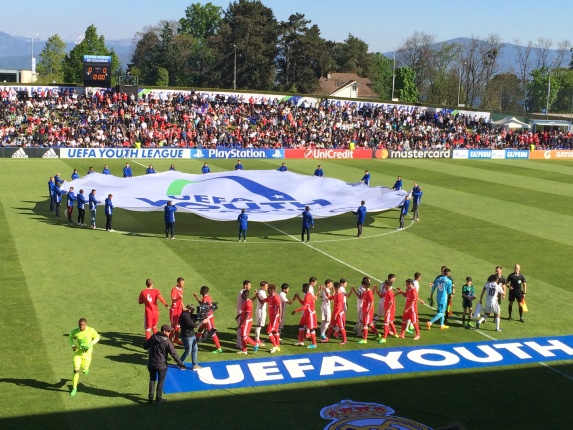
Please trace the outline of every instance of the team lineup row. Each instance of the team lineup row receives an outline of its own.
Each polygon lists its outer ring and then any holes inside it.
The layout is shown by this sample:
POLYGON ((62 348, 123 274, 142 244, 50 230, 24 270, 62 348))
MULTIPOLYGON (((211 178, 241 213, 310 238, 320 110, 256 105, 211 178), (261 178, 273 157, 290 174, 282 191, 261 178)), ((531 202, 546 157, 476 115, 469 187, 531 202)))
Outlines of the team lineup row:
MULTIPOLYGON (((339 346, 347 343, 346 321, 347 299, 355 295, 358 319, 353 331, 360 337, 357 344, 367 344, 370 333, 379 344, 385 344, 388 337, 405 338, 406 333, 413 334, 416 341, 420 338, 418 303, 424 304, 419 295, 421 274, 416 272, 413 279, 405 280, 405 290, 394 288, 395 275, 390 274, 382 286, 372 285, 369 277, 363 277, 359 288, 350 287, 343 277, 338 283, 328 279, 320 286, 315 276, 302 285, 302 297, 297 293, 289 299, 289 285, 283 282, 279 293, 276 285, 261 281, 255 294, 251 296, 251 281, 245 280, 238 295, 236 309, 237 332, 236 345, 238 354, 247 354, 247 346, 251 345, 255 354, 263 345, 260 332, 265 327, 271 345, 270 354, 279 352, 282 344, 281 333, 285 323, 286 306, 298 301, 300 305, 291 314, 301 313, 295 346, 304 346, 308 340, 308 349, 317 349, 317 341, 327 343, 334 337, 339 339, 339 346), (394 322, 396 309, 396 295, 403 295, 406 299, 399 333, 394 322), (319 335, 315 303, 319 298, 321 302, 320 308, 321 320, 319 335), (375 328, 379 321, 383 324, 382 334, 375 328), (374 293, 379 297, 376 313, 374 293), (254 324, 254 339, 250 334, 254 324)), ((149 390, 148 403, 163 402, 163 389, 169 355, 173 358, 181 369, 186 369, 184 362, 191 355, 193 371, 202 369, 197 360, 198 342, 212 338, 216 348, 213 353, 218 354, 223 352, 217 333, 213 312, 218 307, 209 294, 209 287, 202 286, 198 295, 192 294, 198 304, 183 305, 184 278, 180 277, 170 293, 170 306, 150 279, 146 279, 146 288, 141 291, 138 302, 145 305, 145 328, 146 340, 144 347, 148 352, 149 390), (169 309, 170 324, 164 324, 158 332, 159 315, 158 301, 169 309), (180 358, 173 343, 184 345, 184 351, 180 358)), ((526 278, 520 271, 520 266, 516 263, 513 273, 504 279, 501 266, 496 266, 496 273, 490 276, 481 293, 478 306, 484 309, 483 317, 475 314, 477 329, 493 312, 497 331, 500 331, 500 304, 509 288, 508 320, 512 320, 512 308, 514 301, 518 301, 520 321, 524 322, 523 315, 527 290, 526 278), (485 295, 485 305, 481 304, 485 295)), ((80 369, 87 376, 94 346, 101 338, 83 317, 68 336, 73 352, 74 375, 71 395, 76 395, 80 369)), ((437 305, 436 315, 425 324, 429 331, 434 322, 439 321, 441 329, 448 329, 447 320, 450 315, 455 288, 449 269, 443 265, 440 274, 431 284, 429 303, 432 307, 435 292, 437 305)), ((475 292, 471 277, 466 277, 466 282, 462 288, 462 326, 472 328, 471 322, 475 292)))

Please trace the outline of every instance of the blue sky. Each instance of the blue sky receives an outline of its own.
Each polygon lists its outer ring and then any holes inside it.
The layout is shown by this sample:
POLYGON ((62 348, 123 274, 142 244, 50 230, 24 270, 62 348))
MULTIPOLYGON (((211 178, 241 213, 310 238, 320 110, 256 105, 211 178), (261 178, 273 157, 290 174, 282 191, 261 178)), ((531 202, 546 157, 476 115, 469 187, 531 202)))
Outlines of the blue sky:
MULTIPOLYGON (((547 0, 543 2, 530 0, 481 0, 477 1, 443 0, 438 2, 413 0, 408 1, 362 0, 262 0, 263 4, 272 9, 277 20, 287 20, 292 13, 301 13, 320 28, 323 38, 335 41, 343 41, 351 34, 365 41, 372 52, 386 52, 396 50, 415 30, 435 36, 437 42, 460 37, 478 37, 484 39, 490 34, 498 34, 502 41, 512 43, 518 38, 523 44, 542 38, 552 40, 554 49, 561 40, 572 40, 573 0, 547 0)), ((3 19, 0 30, 11 35, 31 38, 36 35, 42 41, 57 33, 63 40, 83 34, 89 25, 94 24, 99 34, 110 40, 121 39, 130 39, 145 26, 157 24, 162 19, 178 19, 183 17, 187 6, 199 0, 90 0, 26 0, 22 2, 9 1, 2 4, 3 19)), ((230 0, 211 0, 213 4, 227 10, 230 0)))

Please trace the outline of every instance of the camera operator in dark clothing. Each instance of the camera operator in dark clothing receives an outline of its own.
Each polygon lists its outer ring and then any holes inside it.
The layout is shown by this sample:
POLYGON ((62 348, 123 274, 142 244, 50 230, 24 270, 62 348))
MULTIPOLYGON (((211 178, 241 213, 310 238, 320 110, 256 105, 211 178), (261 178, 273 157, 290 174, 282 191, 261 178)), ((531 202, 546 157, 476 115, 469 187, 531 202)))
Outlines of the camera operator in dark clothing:
POLYGON ((159 332, 156 333, 145 342, 143 346, 148 351, 149 355, 147 364, 150 376, 148 399, 148 403, 153 403, 154 395, 155 391, 155 403, 161 403, 166 401, 163 398, 163 390, 164 382, 167 371, 167 360, 169 354, 176 362, 181 370, 185 370, 185 365, 176 352, 173 344, 169 338, 170 333, 174 331, 174 328, 164 323, 159 332))
POLYGON ((201 323, 201 319, 198 315, 193 313, 195 309, 193 305, 189 304, 183 310, 179 318, 180 334, 185 349, 180 359, 184 362, 187 357, 191 354, 192 362, 192 370, 197 370, 201 368, 197 362, 197 356, 198 348, 197 339, 195 335, 195 330, 201 323))

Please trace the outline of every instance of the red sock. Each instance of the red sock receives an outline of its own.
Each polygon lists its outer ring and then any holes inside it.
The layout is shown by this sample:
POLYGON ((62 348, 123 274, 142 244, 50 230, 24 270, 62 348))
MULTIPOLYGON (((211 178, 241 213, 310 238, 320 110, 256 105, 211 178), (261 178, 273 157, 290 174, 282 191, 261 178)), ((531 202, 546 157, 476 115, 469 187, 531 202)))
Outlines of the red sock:
POLYGON ((389 324, 384 324, 384 336, 383 334, 384 339, 386 339, 389 333, 389 324))
POLYGON ((305 332, 304 326, 303 328, 299 328, 298 338, 299 342, 304 342, 305 332))
POLYGON ((217 349, 221 349, 221 346, 217 335, 214 335, 212 338, 217 348, 217 349))
POLYGON ((316 345, 316 334, 314 330, 312 330, 310 334, 311 334, 311 340, 313 345, 316 345))
POLYGON ((406 323, 404 322, 402 322, 401 327, 401 333, 405 333, 404 332, 406 329, 406 323))
POLYGON ((342 341, 345 342, 347 341, 346 334, 346 330, 344 329, 340 329, 340 333, 342 334, 342 341))
POLYGON ((146 330, 145 332, 146 338, 146 339, 150 339, 151 337, 151 332, 146 330))
POLYGON ((368 331, 368 327, 366 326, 364 326, 363 331, 363 339, 365 340, 367 339, 368 331))
POLYGON ((372 326, 371 324, 370 329, 375 336, 379 335, 378 334, 378 332, 375 326, 373 324, 372 326))
POLYGON ((413 323, 415 330, 415 335, 417 336, 421 335, 420 334, 419 324, 416 322, 417 323, 413 323))

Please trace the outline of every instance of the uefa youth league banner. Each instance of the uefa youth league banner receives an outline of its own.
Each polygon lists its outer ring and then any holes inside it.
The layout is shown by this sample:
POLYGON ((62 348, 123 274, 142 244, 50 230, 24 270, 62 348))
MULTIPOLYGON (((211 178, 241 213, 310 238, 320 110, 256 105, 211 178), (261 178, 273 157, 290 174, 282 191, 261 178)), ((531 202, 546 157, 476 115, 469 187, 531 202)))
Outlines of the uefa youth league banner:
POLYGON ((112 193, 114 207, 137 211, 162 211, 170 199, 180 212, 190 212, 209 219, 220 221, 235 221, 242 208, 246 209, 250 221, 268 222, 293 218, 301 215, 308 204, 314 217, 319 218, 328 217, 356 210, 362 200, 366 201, 366 206, 369 212, 376 212, 390 209, 401 205, 407 193, 405 190, 394 191, 384 187, 370 187, 362 183, 349 183, 336 179, 272 170, 243 170, 197 175, 171 171, 128 178, 124 178, 96 173, 91 174, 70 182, 65 182, 63 188, 68 191, 72 185, 76 192, 81 189, 87 190, 96 189, 101 199, 112 193))

